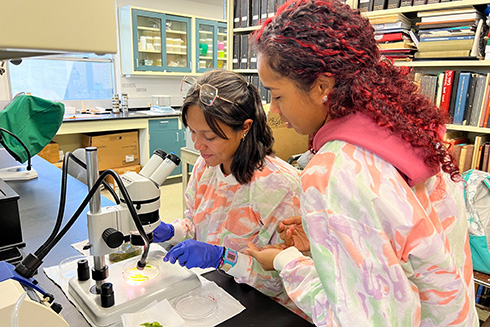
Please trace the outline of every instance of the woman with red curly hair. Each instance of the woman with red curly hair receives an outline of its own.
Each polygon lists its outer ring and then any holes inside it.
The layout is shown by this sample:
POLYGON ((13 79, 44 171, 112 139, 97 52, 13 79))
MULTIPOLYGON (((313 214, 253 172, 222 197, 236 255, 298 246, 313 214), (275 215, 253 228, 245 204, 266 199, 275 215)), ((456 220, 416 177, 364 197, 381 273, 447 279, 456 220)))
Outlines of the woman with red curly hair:
POLYGON ((259 54, 258 71, 263 84, 272 92, 271 109, 300 134, 315 134, 312 147, 315 154, 303 172, 301 179, 301 203, 302 223, 291 218, 283 231, 288 242, 298 247, 259 249, 250 244, 246 252, 255 257, 264 268, 279 271, 288 294, 299 307, 320 326, 479 326, 475 307, 471 256, 466 221, 463 183, 456 167, 442 140, 446 119, 428 99, 417 92, 417 88, 408 77, 409 71, 380 58, 371 24, 356 11, 336 0, 290 0, 280 7, 275 16, 265 21, 252 40, 259 54), (305 231, 310 241, 301 238, 305 231), (309 250, 312 257, 301 254, 309 250))

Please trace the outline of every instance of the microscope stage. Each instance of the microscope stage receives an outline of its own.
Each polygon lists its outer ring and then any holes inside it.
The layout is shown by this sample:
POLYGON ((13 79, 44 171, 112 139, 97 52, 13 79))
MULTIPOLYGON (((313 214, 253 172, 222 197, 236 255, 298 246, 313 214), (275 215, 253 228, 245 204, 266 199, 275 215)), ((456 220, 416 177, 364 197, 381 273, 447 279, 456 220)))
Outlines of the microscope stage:
MULTIPOLYGON (((102 308, 99 294, 95 295, 90 290, 95 284, 94 280, 80 281, 75 277, 69 280, 69 293, 73 298, 80 308, 89 318, 94 323, 99 326, 106 326, 120 321, 123 313, 133 313, 143 309, 149 304, 154 301, 160 301, 164 299, 170 299, 192 290, 200 286, 201 284, 197 275, 177 264, 171 264, 162 260, 165 254, 163 251, 159 250, 154 251, 150 250, 147 262, 151 262, 158 266, 159 272, 155 278, 141 282, 136 282, 127 278, 128 263, 132 262, 136 263, 139 257, 130 259, 113 264, 109 266, 109 278, 105 281, 112 283, 115 296, 115 303, 112 307, 106 308, 102 308)), ((147 268, 142 273, 144 273, 147 268)))

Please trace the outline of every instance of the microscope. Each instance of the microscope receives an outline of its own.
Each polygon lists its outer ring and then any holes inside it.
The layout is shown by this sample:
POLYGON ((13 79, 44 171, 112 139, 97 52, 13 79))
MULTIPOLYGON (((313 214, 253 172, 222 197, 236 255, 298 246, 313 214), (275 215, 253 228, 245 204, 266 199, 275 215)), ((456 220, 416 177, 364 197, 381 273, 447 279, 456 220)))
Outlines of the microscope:
MULTIPOLYGON (((167 154, 161 150, 156 150, 140 172, 128 172, 120 176, 110 169, 98 174, 97 148, 89 147, 85 149, 86 158, 87 180, 89 193, 81 205, 82 210, 89 202, 90 211, 87 213, 88 243, 83 249, 88 249, 93 259, 92 269, 87 259, 77 261, 77 275, 68 281, 68 295, 91 322, 99 326, 108 326, 120 321, 122 313, 138 312, 154 301, 159 301, 176 297, 200 286, 200 281, 196 274, 178 265, 163 262, 165 251, 157 246, 150 251, 150 244, 153 240, 152 232, 160 223, 159 213, 160 203, 160 187, 173 170, 180 164, 180 159, 175 154, 167 154), (100 185, 108 174, 113 176, 119 187, 119 204, 101 208, 100 185), (129 241, 133 245, 143 246, 142 256, 118 262, 108 266, 105 261, 106 255, 118 251, 123 243, 129 241)), ((30 278, 42 262, 41 260, 74 222, 81 210, 78 210, 66 225, 61 233, 34 254, 29 254, 23 262, 16 267, 16 272, 30 278)))

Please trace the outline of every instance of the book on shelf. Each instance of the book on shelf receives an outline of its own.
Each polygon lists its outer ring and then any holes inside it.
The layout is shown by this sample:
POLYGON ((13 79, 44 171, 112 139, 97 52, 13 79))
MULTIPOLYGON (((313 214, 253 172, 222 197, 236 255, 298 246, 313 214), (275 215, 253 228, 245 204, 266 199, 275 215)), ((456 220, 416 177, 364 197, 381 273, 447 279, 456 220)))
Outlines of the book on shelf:
POLYGON ((444 78, 445 74, 444 72, 440 72, 437 76, 437 86, 435 98, 435 105, 439 108, 442 100, 442 93, 444 78))
POLYGON ((440 37, 454 36, 458 36, 475 35, 476 26, 466 26, 450 28, 451 27, 445 28, 431 29, 419 30, 417 35, 421 38, 440 37))
POLYGON ((474 149, 474 144, 465 144, 463 145, 462 146, 459 161, 458 167, 459 167, 461 173, 462 173, 470 169, 472 161, 474 149))
POLYGON ((438 22, 417 22, 415 25, 419 27, 419 29, 437 29, 447 27, 454 27, 465 26, 470 25, 475 23, 475 20, 469 19, 463 20, 465 19, 461 20, 444 21, 438 22))
POLYGON ((471 50, 454 50, 448 51, 441 50, 437 51, 419 51, 415 53, 414 57, 417 59, 453 59, 457 58, 458 59, 478 59, 475 57, 469 57, 471 50))
POLYGON ((482 158, 480 166, 480 170, 490 172, 489 162, 490 158, 490 142, 487 142, 481 145, 482 149, 481 151, 482 153, 482 158))
POLYGON ((436 36, 430 37, 422 37, 420 38, 420 42, 430 42, 441 41, 460 40, 473 40, 475 39, 475 35, 467 35, 463 36, 440 36, 434 37, 436 36))
POLYGON ((444 134, 443 139, 450 152, 453 153, 454 148, 455 150, 455 145, 466 144, 469 142, 468 136, 468 132, 464 131, 448 131, 444 134))
POLYGON ((391 14, 378 16, 369 18, 369 22, 373 25, 374 24, 383 24, 390 23, 403 22, 406 24, 411 25, 411 20, 407 18, 404 14, 400 13, 395 13, 397 14, 391 14))
POLYGON ((440 15, 456 14, 461 13, 461 14, 465 13, 469 13, 478 12, 473 6, 470 6, 466 7, 457 8, 443 9, 435 10, 421 11, 417 12, 417 17, 435 16, 440 15))
POLYGON ((451 94, 449 106, 449 112, 448 112, 450 117, 454 117, 456 99, 457 97, 457 92, 459 84, 459 80, 461 72, 462 71, 456 70, 455 69, 453 76, 453 81, 451 89, 451 94))
POLYGON ((468 93, 471 77, 471 72, 461 72, 458 84, 457 94, 455 104, 454 111, 453 124, 461 125, 463 124, 464 114, 468 97, 468 93))
POLYGON ((381 31, 393 29, 403 29, 408 30, 411 28, 411 24, 409 23, 404 22, 400 21, 396 21, 398 22, 388 23, 376 24, 372 24, 372 26, 375 30, 376 31, 381 31))
POLYGON ((469 120, 468 125, 473 126, 478 126, 482 110, 482 104, 484 103, 484 99, 487 88, 488 74, 478 74, 476 83, 474 96, 472 101, 472 107, 469 116, 469 120))
POLYGON ((462 40, 457 40, 435 41, 430 41, 420 42, 418 48, 419 51, 430 51, 447 50, 451 51, 458 50, 467 50, 471 51, 473 45, 474 39, 464 39, 462 40))
POLYGON ((441 100, 439 107, 441 111, 449 112, 449 105, 451 97, 451 90, 453 82, 454 74, 454 70, 446 70, 444 73, 444 77, 443 82, 441 100))
POLYGON ((474 13, 449 14, 445 15, 429 16, 425 16, 421 18, 421 22, 423 23, 430 22, 437 22, 450 21, 467 19, 471 19, 473 20, 478 19, 482 19, 483 15, 478 12, 472 12, 474 13))
POLYGON ((450 148, 451 156, 453 157, 454 161, 454 162, 458 167, 459 169, 459 163, 461 156, 461 151, 463 147, 463 145, 461 144, 455 144, 451 147, 450 148))
POLYGON ((472 119, 475 115, 479 114, 479 111, 481 106, 481 102, 483 95, 483 87, 486 79, 486 75, 477 73, 472 73, 471 76, 469 88, 468 93, 468 99, 466 105, 465 111, 464 112, 463 125, 471 125, 472 119))
POLYGON ((484 120, 482 126, 483 127, 490 127, 490 100, 486 110, 486 114, 484 114, 484 120))
POLYGON ((419 93, 425 95, 434 105, 435 103, 436 89, 437 89, 438 75, 422 74, 422 77, 420 81, 420 86, 419 93))
POLYGON ((415 47, 415 45, 413 43, 405 41, 401 41, 397 42, 392 42, 378 43, 378 48, 381 49, 414 49, 415 47))
POLYGON ((472 46, 472 50, 470 54, 470 56, 475 56, 482 57, 484 56, 485 48, 486 43, 484 38, 488 32, 488 28, 483 19, 480 19, 477 24, 477 27, 475 33, 475 38, 474 42, 472 46))
POLYGON ((485 90, 481 107, 477 125, 475 126, 482 127, 483 127, 483 125, 486 112, 487 114, 487 109, 489 104, 490 96, 490 73, 487 73, 487 78, 485 84, 485 90))
POLYGON ((374 30, 374 35, 380 35, 392 33, 404 33, 409 34, 410 32, 410 30, 405 28, 391 28, 387 29, 374 30))
POLYGON ((485 134, 487 135, 479 135, 475 136, 474 145, 474 149, 471 164, 471 169, 479 169, 481 156, 481 152, 482 150, 481 145, 486 143, 486 142, 490 141, 490 134, 485 134))
POLYGON ((393 33, 377 34, 374 36, 376 41, 379 42, 396 41, 400 41, 404 39, 410 39, 409 35, 403 32, 396 32, 398 33, 393 33))

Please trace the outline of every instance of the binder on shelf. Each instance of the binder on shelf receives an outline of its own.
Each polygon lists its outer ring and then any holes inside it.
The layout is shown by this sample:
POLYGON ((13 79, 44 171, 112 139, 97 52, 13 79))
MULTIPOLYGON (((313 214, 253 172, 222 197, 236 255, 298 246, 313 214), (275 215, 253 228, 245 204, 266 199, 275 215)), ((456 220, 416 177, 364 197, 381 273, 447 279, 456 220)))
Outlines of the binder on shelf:
POLYGON ((239 68, 242 69, 247 69, 249 68, 249 64, 248 60, 249 56, 249 35, 247 34, 244 34, 240 35, 240 64, 239 68))
POLYGON ((255 86, 260 93, 260 87, 259 78, 258 74, 254 74, 252 75, 251 76, 251 84, 255 86))
POLYGON ((383 10, 386 9, 387 5, 386 0, 373 0, 373 11, 383 10))
POLYGON ((427 4, 427 0, 413 0, 413 6, 423 5, 427 4))
POLYGON ((241 4, 240 6, 240 10, 241 18, 240 27, 246 27, 250 26, 250 21, 249 23, 250 15, 250 4, 249 0, 239 0, 241 4))
POLYGON ((367 0, 359 0, 358 4, 358 8, 360 11, 361 12, 365 12, 372 11, 373 9, 373 1, 367 0))
POLYGON ((275 13, 275 0, 268 0, 268 17, 273 17, 275 13))
POLYGON ((260 7, 261 7, 260 12, 260 16, 261 22, 265 21, 268 17, 268 1, 274 1, 272 0, 261 0, 260 7))
POLYGON ((249 69, 257 69, 257 55, 256 50, 254 47, 250 46, 249 53, 249 69))
POLYGON ((234 13, 233 26, 234 28, 238 28, 241 27, 241 15, 240 11, 241 7, 241 0, 234 0, 234 13))
POLYGON ((411 6, 412 6, 412 0, 401 0, 400 3, 400 7, 411 6))
POLYGON ((240 61, 241 57, 240 52, 240 45, 241 35, 234 35, 233 38, 233 54, 232 65, 233 69, 240 69, 240 61))
POLYGON ((260 18, 260 0, 251 0, 251 25, 254 26, 258 25, 260 18))
POLYGON ((459 125, 463 125, 464 113, 468 97, 468 93, 471 76, 471 72, 461 72, 459 80, 458 85, 457 95, 454 109, 454 113, 453 124, 459 125))
POLYGON ((387 5, 387 9, 395 9, 400 7, 400 0, 388 0, 387 5))

